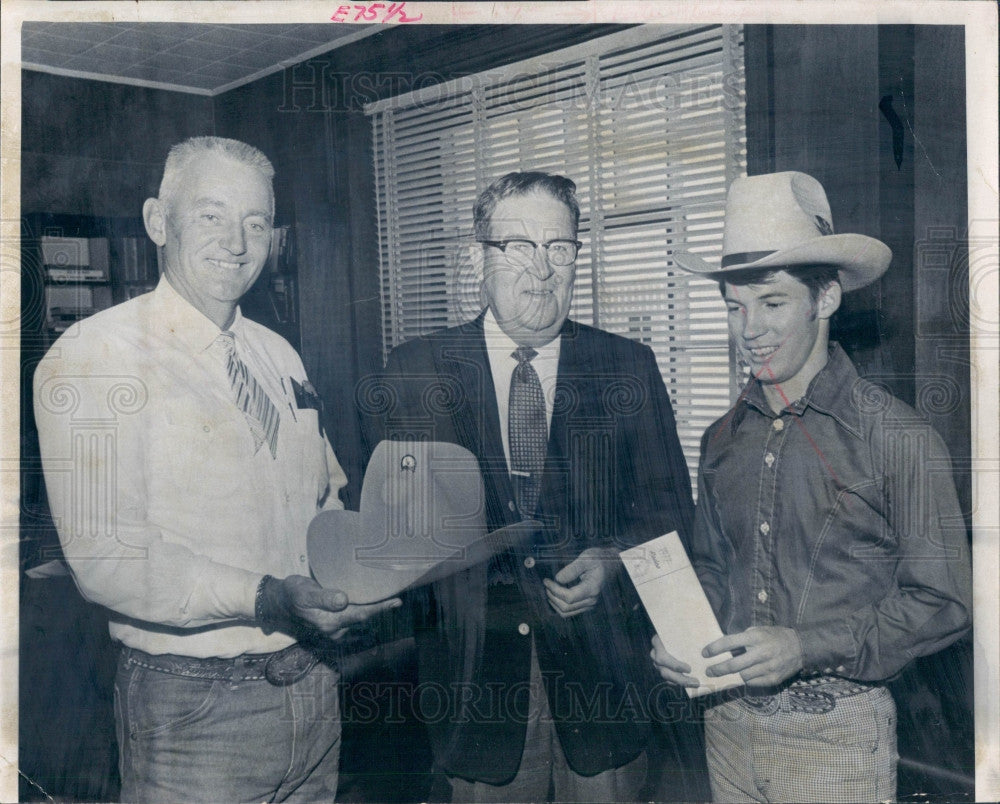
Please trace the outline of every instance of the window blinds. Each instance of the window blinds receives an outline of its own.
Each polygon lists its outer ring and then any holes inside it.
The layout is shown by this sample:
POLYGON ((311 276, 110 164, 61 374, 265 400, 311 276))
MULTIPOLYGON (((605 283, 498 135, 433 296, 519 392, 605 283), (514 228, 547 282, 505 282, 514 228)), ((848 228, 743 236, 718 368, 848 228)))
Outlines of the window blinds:
POLYGON ((712 261, 721 255, 724 199, 730 181, 745 172, 745 109, 742 30, 739 26, 693 25, 689 26, 640 26, 578 46, 368 105, 373 124, 384 351, 424 332, 470 319, 482 310, 478 281, 468 257, 475 197, 494 179, 513 170, 542 170, 566 175, 576 181, 581 208, 579 257, 572 317, 648 344, 654 351, 675 408, 681 442, 694 478, 701 433, 730 406, 734 387, 724 308, 715 283, 692 277, 674 268, 673 251, 687 248, 712 261))

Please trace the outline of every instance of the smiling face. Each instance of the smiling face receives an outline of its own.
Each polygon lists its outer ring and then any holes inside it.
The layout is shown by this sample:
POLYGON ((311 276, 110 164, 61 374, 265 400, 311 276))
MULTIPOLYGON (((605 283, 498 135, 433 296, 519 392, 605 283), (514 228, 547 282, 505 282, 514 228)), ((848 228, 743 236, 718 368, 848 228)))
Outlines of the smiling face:
MULTIPOLYGON (((548 343, 557 336, 569 312, 575 276, 575 263, 561 266, 551 264, 546 248, 536 247, 533 259, 524 266, 513 264, 500 249, 493 246, 476 246, 482 256, 485 294, 494 315, 503 331, 519 345, 537 347, 548 343)), ((534 191, 527 194, 507 197, 498 202, 490 219, 488 240, 530 239, 538 244, 558 239, 575 240, 577 233, 572 213, 566 204, 543 191, 534 191)))
POLYGON ((192 160, 183 171, 174 196, 166 201, 150 198, 144 207, 144 216, 150 237, 163 248, 165 276, 177 292, 221 328, 227 327, 233 318, 238 301, 255 282, 270 252, 273 211, 273 196, 270 181, 256 169, 222 155, 204 154, 192 160))
POLYGON ((808 287, 784 271, 778 271, 756 283, 743 285, 724 284, 730 334, 748 363, 754 376, 760 380, 771 407, 777 412, 805 394, 811 381, 826 363, 829 332, 829 319, 840 304, 840 285, 832 282, 814 301, 808 287))

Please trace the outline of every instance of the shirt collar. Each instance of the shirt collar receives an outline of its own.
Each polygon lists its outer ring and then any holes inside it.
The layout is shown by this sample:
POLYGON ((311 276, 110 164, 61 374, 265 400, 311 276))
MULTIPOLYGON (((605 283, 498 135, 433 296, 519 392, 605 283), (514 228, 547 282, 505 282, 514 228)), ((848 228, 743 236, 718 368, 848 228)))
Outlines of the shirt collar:
MULTIPOLYGON (((200 353, 211 347, 222 331, 218 326, 181 296, 164 276, 161 277, 153 293, 154 312, 162 326, 169 330, 192 354, 200 353)), ((245 333, 245 321, 238 306, 234 319, 229 329, 238 339, 245 333)))
MULTIPOLYGON (((489 354, 514 360, 512 353, 520 346, 504 332, 495 318, 491 308, 487 308, 483 321, 484 337, 489 354)), ((538 355, 532 361, 543 361, 558 360, 560 349, 560 336, 557 335, 554 339, 543 345, 534 348, 538 355)))
MULTIPOLYGON (((810 383, 805 395, 784 409, 801 417, 807 406, 830 416, 855 435, 861 436, 858 408, 854 399, 856 384, 859 376, 852 362, 837 342, 830 342, 829 347, 828 361, 810 383)), ((755 379, 749 384, 738 402, 732 420, 732 427, 735 432, 744 417, 747 407, 752 407, 769 417, 774 416, 766 400, 760 381, 755 379)))

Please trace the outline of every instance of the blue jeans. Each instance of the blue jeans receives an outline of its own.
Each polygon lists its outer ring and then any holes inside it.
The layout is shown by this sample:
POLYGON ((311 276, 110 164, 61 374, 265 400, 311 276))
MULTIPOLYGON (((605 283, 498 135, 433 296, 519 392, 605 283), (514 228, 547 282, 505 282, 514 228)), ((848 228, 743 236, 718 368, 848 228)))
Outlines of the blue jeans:
POLYGON ((125 648, 119 661, 115 687, 115 704, 122 784, 121 799, 127 802, 206 801, 222 802, 269 801, 333 801, 337 786, 341 730, 337 671, 321 663, 303 678, 287 687, 273 686, 269 681, 235 673, 231 679, 187 677, 152 668, 125 648))

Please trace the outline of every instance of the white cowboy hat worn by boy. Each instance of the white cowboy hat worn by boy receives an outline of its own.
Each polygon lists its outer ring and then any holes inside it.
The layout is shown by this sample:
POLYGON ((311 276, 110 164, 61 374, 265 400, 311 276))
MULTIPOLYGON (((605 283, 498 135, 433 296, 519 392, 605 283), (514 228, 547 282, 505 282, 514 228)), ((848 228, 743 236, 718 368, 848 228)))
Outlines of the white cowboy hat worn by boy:
POLYGON ((892 254, 888 246, 874 238, 858 234, 834 234, 831 211, 824 189, 818 181, 805 173, 790 171, 734 179, 730 187, 725 208, 725 223, 721 263, 717 266, 690 252, 676 252, 673 259, 681 269, 717 280, 734 273, 755 270, 776 270, 786 267, 809 265, 837 267, 843 292, 854 290, 876 281, 888 268, 892 254))

